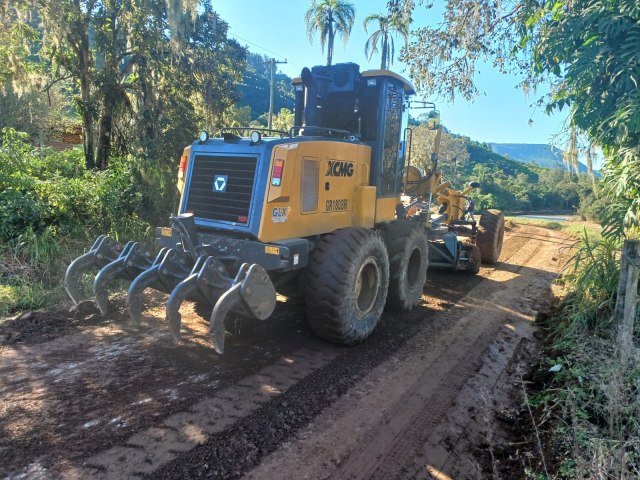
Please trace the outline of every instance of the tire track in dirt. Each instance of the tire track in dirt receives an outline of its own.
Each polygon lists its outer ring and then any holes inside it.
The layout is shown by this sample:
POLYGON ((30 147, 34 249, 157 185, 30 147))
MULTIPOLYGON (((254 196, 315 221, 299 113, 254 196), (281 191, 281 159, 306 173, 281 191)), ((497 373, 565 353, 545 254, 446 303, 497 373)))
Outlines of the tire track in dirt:
MULTIPOLYGON (((0 409, 0 454, 8 461, 0 466, 0 475, 45 471, 48 478, 73 466, 77 471, 94 454, 116 448, 132 448, 127 441, 138 434, 148 437, 149 429, 158 428, 175 415, 188 419, 202 397, 215 398, 222 389, 233 388, 245 379, 301 348, 328 350, 335 348, 312 337, 304 324, 300 307, 281 303, 271 322, 240 323, 241 333, 228 336, 229 352, 220 359, 206 347, 206 324, 195 319, 192 313, 185 314, 185 342, 177 347, 168 341, 160 312, 152 310, 146 318, 151 329, 125 334, 122 326, 103 323, 66 330, 66 335, 37 345, 19 344, 0 350, 0 394, 4 402, 0 409), (93 359, 96 349, 109 353, 93 359)), ((158 462, 149 456, 157 470, 148 478, 166 478, 208 476, 220 478, 238 475, 252 467, 313 421, 315 417, 367 374, 401 348, 417 331, 426 330, 431 337, 447 326, 458 313, 458 306, 442 314, 475 286, 485 283, 482 277, 443 272, 430 274, 423 306, 407 314, 385 314, 376 332, 365 344, 352 348, 338 348, 338 357, 326 365, 319 365, 302 380, 292 377, 289 389, 270 399, 235 417, 222 432, 205 432, 208 436, 195 436, 188 452, 168 453, 168 457, 158 462)), ((510 235, 503 250, 506 258, 516 256, 530 239, 523 235, 510 235)), ((483 269, 482 276, 492 275, 493 269, 483 269)), ((99 474, 108 470, 98 469, 90 472, 99 474)), ((173 441, 175 430, 166 439, 173 441)), ((150 472, 143 467, 139 472, 150 472)))
POLYGON ((174 459, 180 454, 206 442, 209 436, 223 431, 239 419, 251 414, 263 404, 270 401, 315 370, 330 362, 338 355, 339 350, 333 346, 319 350, 304 349, 285 357, 256 374, 245 378, 233 386, 223 390, 213 397, 207 397, 199 401, 188 410, 173 414, 158 425, 138 433, 127 439, 124 446, 114 447, 84 461, 85 468, 68 470, 62 473, 62 477, 82 479, 89 478, 121 480, 142 474, 151 473, 174 459))
MULTIPOLYGON (((494 338, 504 329, 505 321, 530 321, 527 304, 513 305, 513 295, 533 296, 543 294, 554 274, 528 266, 540 254, 547 231, 537 229, 519 237, 526 240, 513 249, 508 265, 504 263, 487 274, 488 278, 474 289, 444 316, 454 317, 453 326, 434 332, 427 327, 409 341, 405 347, 337 401, 331 408, 314 420, 314 424, 298 433, 295 440, 263 460, 262 464, 247 474, 247 478, 350 478, 406 478, 414 459, 432 431, 446 415, 460 390, 482 365, 494 338)), ((542 264, 554 264, 547 247, 542 264)), ((467 478, 468 471, 452 478, 467 478)))

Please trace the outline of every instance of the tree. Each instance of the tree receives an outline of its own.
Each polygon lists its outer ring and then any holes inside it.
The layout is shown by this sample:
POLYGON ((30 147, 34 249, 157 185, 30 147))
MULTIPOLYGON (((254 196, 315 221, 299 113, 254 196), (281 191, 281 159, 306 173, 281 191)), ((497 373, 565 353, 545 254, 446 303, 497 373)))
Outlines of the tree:
MULTIPOLYGON (((470 157, 464 138, 444 132, 443 131, 441 139, 440 150, 438 160, 438 169, 444 173, 456 186, 461 187, 461 182, 460 169, 467 163, 470 157)), ((428 171, 431 167, 431 155, 436 134, 436 132, 428 129, 425 122, 412 129, 411 144, 411 163, 419 167, 424 171, 428 171)))
POLYGON ((546 0, 530 15, 531 22, 526 25, 526 35, 523 39, 533 52, 533 75, 551 77, 554 85, 552 97, 547 107, 549 111, 571 108, 570 121, 573 126, 587 133, 591 141, 602 146, 606 158, 605 183, 615 202, 610 220, 614 233, 623 234, 622 226, 638 225, 640 216, 640 103, 639 98, 640 68, 638 52, 640 52, 640 11, 636 0, 583 0, 576 2, 553 2, 546 0))
POLYGON ((373 14, 366 17, 363 24, 366 33, 368 33, 368 27, 370 23, 378 23, 378 29, 371 34, 365 45, 365 54, 369 60, 378 52, 378 44, 381 43, 381 69, 385 69, 393 63, 395 53, 394 34, 399 34, 407 43, 408 37, 408 29, 407 25, 399 14, 390 13, 386 15, 382 14, 373 14))
POLYGON ((345 0, 312 0, 311 4, 305 15, 305 22, 309 41, 312 42, 316 32, 319 32, 322 51, 324 54, 325 44, 327 47, 327 66, 331 66, 334 53, 334 40, 337 33, 343 38, 346 47, 355 18, 355 5, 345 0))
POLYGON ((238 43, 226 38, 227 26, 212 9, 209 0, 138 0, 1 0, 4 9, 12 13, 16 19, 26 25, 30 16, 35 15, 40 21, 38 42, 32 41, 32 50, 37 50, 39 63, 45 67, 47 80, 45 90, 63 81, 71 81, 76 91, 75 106, 82 120, 86 166, 105 169, 114 146, 121 153, 140 145, 148 146, 163 140, 160 125, 175 131, 176 125, 168 125, 164 113, 175 112, 173 121, 185 120, 190 137, 201 117, 212 123, 221 121, 223 111, 236 100, 234 84, 238 81, 246 52, 238 43))
POLYGON ((514 0, 510 2, 447 0, 443 20, 434 27, 418 28, 401 59, 410 65, 410 75, 418 89, 426 93, 440 93, 452 99, 457 93, 470 100, 479 93, 475 83, 475 73, 480 62, 488 62, 499 71, 521 74, 521 86, 527 91, 543 82, 551 85, 551 94, 538 100, 550 111, 570 108, 570 127, 586 133, 591 143, 602 147, 605 157, 605 184, 614 204, 608 222, 619 227, 612 233, 623 234, 622 226, 638 225, 640 217, 640 104, 638 100, 640 35, 640 11, 637 0, 514 0))

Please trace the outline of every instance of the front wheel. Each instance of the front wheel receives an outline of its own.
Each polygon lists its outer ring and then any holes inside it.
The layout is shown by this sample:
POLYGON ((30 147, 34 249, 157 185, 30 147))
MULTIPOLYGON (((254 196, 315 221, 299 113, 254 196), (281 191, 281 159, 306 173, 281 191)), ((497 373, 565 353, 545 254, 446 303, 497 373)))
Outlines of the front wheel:
POLYGON ((502 247, 504 235, 504 215, 502 211, 490 209, 481 213, 478 229, 477 239, 476 243, 480 250, 482 261, 483 263, 494 264, 498 261, 502 247))
POLYGON ((363 228, 345 228, 325 235, 316 246, 312 254, 308 268, 305 292, 305 309, 308 323, 313 331, 322 338, 335 343, 350 345, 361 342, 372 333, 384 309, 389 281, 389 264, 386 247, 380 236, 375 231, 363 228))

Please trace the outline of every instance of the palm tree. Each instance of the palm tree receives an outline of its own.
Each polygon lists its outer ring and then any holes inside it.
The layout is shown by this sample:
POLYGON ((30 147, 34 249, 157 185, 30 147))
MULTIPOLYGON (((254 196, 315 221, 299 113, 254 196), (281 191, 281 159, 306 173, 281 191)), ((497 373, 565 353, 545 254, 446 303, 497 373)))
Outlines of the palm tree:
POLYGON ((337 32, 344 40, 346 47, 355 17, 355 5, 345 0, 312 0, 311 5, 305 15, 305 21, 310 42, 311 42, 316 31, 319 31, 322 50, 324 54, 325 43, 327 46, 327 66, 331 65, 334 52, 334 40, 337 32))
POLYGON ((395 48, 393 34, 399 34, 405 39, 405 47, 408 40, 408 30, 406 22, 404 22, 401 16, 397 14, 390 14, 386 15, 380 14, 373 14, 366 17, 363 24, 366 33, 368 33, 368 27, 370 23, 378 23, 378 30, 372 33, 365 45, 365 54, 369 61, 378 50, 378 44, 381 43, 381 69, 385 69, 394 62, 395 48))

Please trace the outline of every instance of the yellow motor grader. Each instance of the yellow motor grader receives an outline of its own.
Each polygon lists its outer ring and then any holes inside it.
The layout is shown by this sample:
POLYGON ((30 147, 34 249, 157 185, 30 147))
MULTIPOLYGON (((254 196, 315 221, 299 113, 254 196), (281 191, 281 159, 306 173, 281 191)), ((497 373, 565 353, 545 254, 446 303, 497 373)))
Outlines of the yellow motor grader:
POLYGON ((209 306, 211 340, 218 353, 224 352, 225 320, 231 311, 265 321, 275 309, 277 290, 287 295, 295 290, 304 296, 306 318, 312 330, 326 340, 343 344, 359 343, 371 334, 385 309, 410 310, 420 301, 429 266, 477 272, 481 261, 497 262, 502 244, 504 221, 501 212, 485 212, 477 223, 467 195, 477 184, 458 192, 442 181, 436 167, 441 129, 437 112, 432 108, 429 127, 438 131, 430 172, 424 174, 411 164, 407 103, 415 88, 399 75, 387 70, 360 71, 354 62, 303 69, 300 78, 295 79, 295 126, 289 131, 225 128, 217 139, 203 132, 199 139, 185 149, 179 165, 178 184, 181 195, 179 208, 167 227, 157 227, 158 252, 154 255, 137 241, 122 245, 106 235, 98 238, 89 251, 72 262, 66 271, 65 288, 75 303, 83 299, 80 277, 88 271, 97 269, 92 296, 103 314, 108 310, 109 287, 115 279, 129 279, 128 304, 132 324, 139 324, 143 309, 143 292, 150 287, 168 294, 166 317, 171 334, 179 338, 181 325, 180 306, 186 298, 209 306), (431 209, 439 204, 439 215, 432 216, 431 209))

